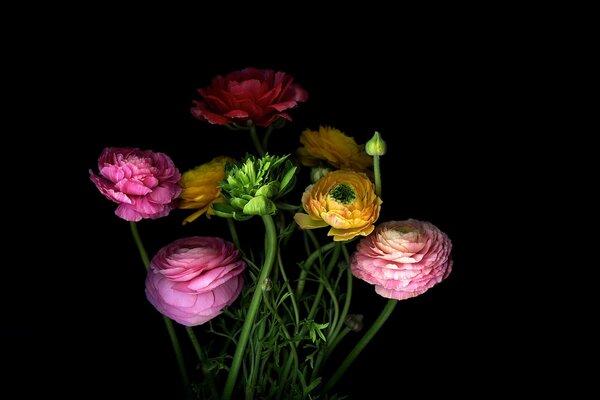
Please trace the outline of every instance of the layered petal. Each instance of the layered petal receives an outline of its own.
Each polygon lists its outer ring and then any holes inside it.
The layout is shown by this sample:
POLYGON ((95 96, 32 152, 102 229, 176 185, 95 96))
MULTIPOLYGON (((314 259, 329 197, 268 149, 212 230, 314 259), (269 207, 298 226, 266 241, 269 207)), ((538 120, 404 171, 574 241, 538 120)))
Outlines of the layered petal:
POLYGON ((265 69, 248 68, 233 72, 227 75, 214 77, 209 87, 197 90, 204 100, 194 101, 191 111, 192 115, 198 119, 214 124, 224 125, 233 123, 244 124, 249 121, 261 127, 267 127, 280 118, 291 120, 291 117, 283 111, 297 107, 298 103, 306 101, 308 97, 307 93, 301 86, 293 83, 293 78, 288 74, 265 69))
POLYGON ((146 296, 158 311, 170 318, 186 326, 200 325, 214 318, 237 299, 243 287, 243 275, 246 265, 232 243, 216 237, 200 237, 196 236, 177 240, 161 249, 152 259, 146 281, 146 296))
POLYGON ((331 227, 328 233, 336 241, 346 241, 360 235, 365 236, 371 233, 374 228, 374 224, 379 217, 381 200, 376 194, 374 185, 365 174, 347 170, 340 170, 326 174, 314 184, 307 187, 302 197, 302 202, 305 213, 297 213, 294 217, 297 224, 303 229, 312 229, 327 226, 331 227))
POLYGON ((105 197, 119 205, 115 211, 116 215, 128 221, 137 221, 147 218, 153 219, 165 216, 175 207, 174 201, 181 191, 178 182, 181 176, 171 159, 163 153, 158 153, 148 150, 144 151, 134 148, 105 148, 98 160, 99 175, 89 170, 91 180, 105 197))
POLYGON ((380 224, 372 233, 360 241, 351 259, 351 270, 354 276, 374 285, 377 293, 386 298, 401 300, 417 296, 444 280, 451 272, 453 263, 451 256, 452 244, 448 236, 432 224, 428 222, 410 219, 405 221, 391 221, 380 224))

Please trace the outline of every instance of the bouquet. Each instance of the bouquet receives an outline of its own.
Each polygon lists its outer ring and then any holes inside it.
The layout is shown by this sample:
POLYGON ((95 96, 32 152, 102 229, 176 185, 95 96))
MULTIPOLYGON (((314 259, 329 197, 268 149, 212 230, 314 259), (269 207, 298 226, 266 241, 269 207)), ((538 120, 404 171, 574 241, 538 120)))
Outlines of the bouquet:
POLYGON ((292 123, 291 111, 309 98, 307 92, 286 72, 248 68, 214 78, 208 87, 199 89, 200 100, 194 100, 190 113, 200 121, 223 126, 231 135, 249 134, 255 147, 239 160, 224 154, 211 160, 198 159, 198 166, 182 174, 171 157, 155 149, 106 147, 99 157, 97 171, 90 170, 90 178, 102 195, 118 205, 114 214, 128 222, 147 274, 145 292, 147 299, 164 318, 188 399, 339 399, 345 396, 336 384, 393 313, 398 301, 418 296, 444 280, 452 270, 451 239, 430 222, 415 219, 379 221, 383 203, 380 158, 387 153, 386 144, 378 132, 364 145, 339 130, 328 126, 302 130, 296 150, 287 154, 270 154, 269 145, 271 135, 292 123), (136 222, 144 219, 171 218, 179 212, 182 224, 202 224, 204 218, 222 219, 229 232, 229 236, 185 236, 167 244, 149 258, 136 222), (373 295, 389 299, 371 326, 364 326, 363 315, 353 313, 353 283, 357 278, 374 286, 373 295), (260 231, 243 229, 251 219, 263 221, 260 231), (196 354, 183 354, 181 340, 189 341, 196 354), (336 354, 341 342, 352 341, 347 354, 336 354), (198 368, 189 369, 190 357, 198 368))

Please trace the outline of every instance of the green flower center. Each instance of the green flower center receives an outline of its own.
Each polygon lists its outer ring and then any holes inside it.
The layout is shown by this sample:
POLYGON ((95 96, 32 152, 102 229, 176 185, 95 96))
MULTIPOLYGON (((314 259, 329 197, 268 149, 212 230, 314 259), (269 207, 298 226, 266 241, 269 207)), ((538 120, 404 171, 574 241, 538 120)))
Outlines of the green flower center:
POLYGON ((353 202, 356 198, 356 194, 353 187, 347 184, 341 183, 343 184, 338 184, 333 187, 329 193, 329 196, 338 202, 345 204, 349 204, 353 202))

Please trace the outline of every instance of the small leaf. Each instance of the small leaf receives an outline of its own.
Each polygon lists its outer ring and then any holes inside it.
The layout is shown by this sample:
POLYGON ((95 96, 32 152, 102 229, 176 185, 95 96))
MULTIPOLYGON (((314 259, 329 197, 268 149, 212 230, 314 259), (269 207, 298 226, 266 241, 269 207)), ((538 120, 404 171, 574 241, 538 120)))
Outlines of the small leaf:
POLYGON ((280 188, 280 192, 282 195, 286 193, 293 188, 293 185, 291 185, 288 190, 288 185, 293 182, 292 181, 295 176, 295 173, 297 169, 298 168, 294 166, 287 171, 281 180, 280 188))
MULTIPOLYGON (((304 394, 307 394, 317 387, 321 382, 322 378, 320 377, 318 377, 309 384, 306 388, 304 392, 304 394)), ((312 365, 311 366, 312 368, 312 365)))

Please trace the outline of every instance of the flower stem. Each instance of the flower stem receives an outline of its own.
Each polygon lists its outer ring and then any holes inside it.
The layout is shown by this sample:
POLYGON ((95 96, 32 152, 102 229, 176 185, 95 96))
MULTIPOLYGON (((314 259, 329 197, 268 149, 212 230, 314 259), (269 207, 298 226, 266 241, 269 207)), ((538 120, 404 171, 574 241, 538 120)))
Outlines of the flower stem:
POLYGON ((299 277, 297 286, 296 291, 296 296, 299 300, 303 293, 305 285, 307 274, 308 276, 308 271, 316 259, 320 257, 324 253, 332 248, 334 248, 338 242, 331 242, 318 248, 307 258, 303 266, 299 277))
POLYGON ((258 137, 256 127, 253 123, 250 128, 250 132, 253 143, 258 153, 261 157, 265 155, 265 151, 258 137))
POLYGON ((267 129, 263 138, 262 142, 262 146, 265 152, 268 148, 268 142, 272 132, 273 132, 273 127, 271 124, 267 129))
MULTIPOLYGON (((192 395, 191 388, 180 345, 172 322, 170 319, 163 315, 163 320, 171 341, 172 345, 177 361, 179 368, 183 386, 187 397, 191 399, 192 395)), ((148 256, 139 234, 136 223, 130 220, 130 228, 137 247, 145 268, 148 272, 150 263, 148 256)))
POLYGON ((378 155, 374 155, 373 157, 374 173, 376 192, 377 196, 381 198, 382 189, 382 185, 380 167, 380 156, 378 155))
POLYGON ((130 228, 137 247, 141 258, 143 262, 144 267, 145 267, 147 271, 149 268, 150 261, 144 246, 142 242, 137 228, 137 224, 135 222, 131 221, 130 222, 130 228))
POLYGON ((390 298, 387 303, 374 323, 355 346, 343 361, 324 387, 324 392, 331 390, 361 352, 373 338, 389 317, 397 305, 398 301, 390 298))
POLYGON ((213 375, 205 369, 208 363, 206 358, 201 348, 195 333, 191 327, 185 327, 191 342, 195 350, 199 360, 201 369, 202 370, 208 384, 211 395, 213 399, 218 399, 218 393, 214 379, 213 375))
POLYGON ((231 237, 234 244, 238 250, 242 250, 240 248, 240 244, 236 228, 232 218, 226 218, 231 237))
POLYGON ((244 355, 250 334, 262 300, 263 288, 262 284, 269 276, 275 260, 277 244, 277 238, 275 225, 271 215, 263 215, 262 217, 266 232, 265 255, 265 260, 260 272, 258 280, 255 283, 255 288, 247 314, 234 355, 233 359, 222 396, 222 400, 227 400, 231 399, 244 355))

